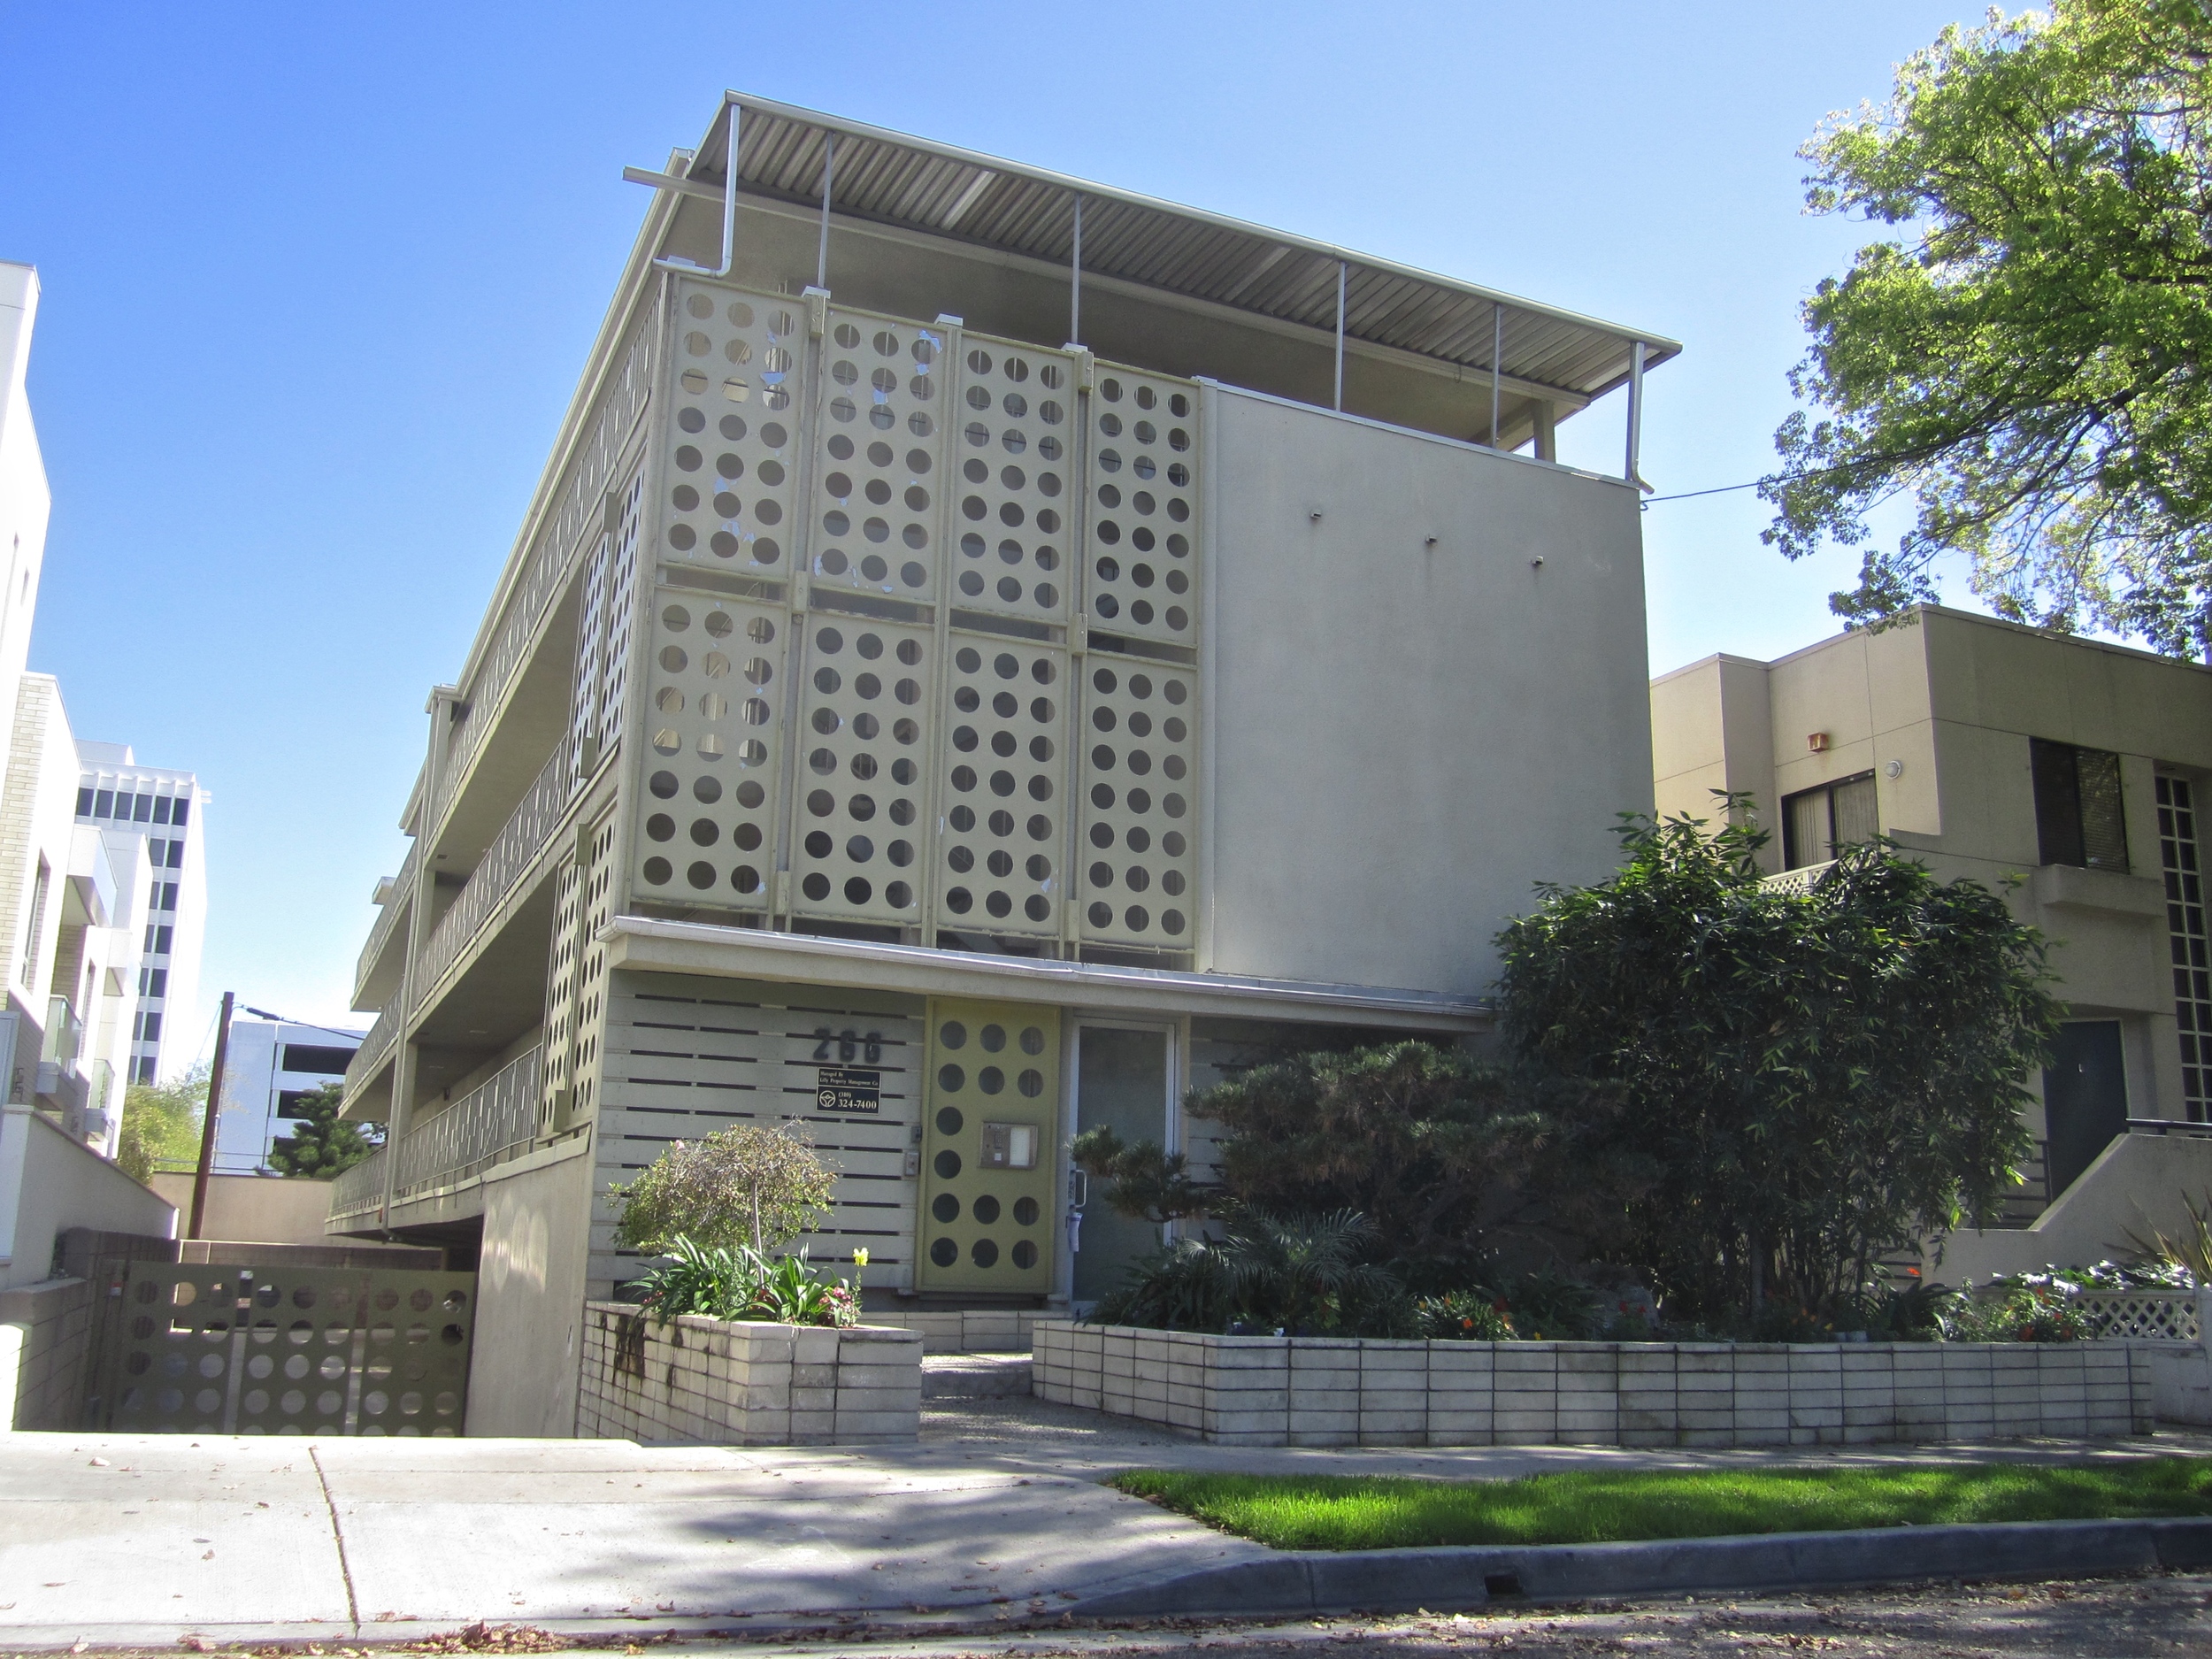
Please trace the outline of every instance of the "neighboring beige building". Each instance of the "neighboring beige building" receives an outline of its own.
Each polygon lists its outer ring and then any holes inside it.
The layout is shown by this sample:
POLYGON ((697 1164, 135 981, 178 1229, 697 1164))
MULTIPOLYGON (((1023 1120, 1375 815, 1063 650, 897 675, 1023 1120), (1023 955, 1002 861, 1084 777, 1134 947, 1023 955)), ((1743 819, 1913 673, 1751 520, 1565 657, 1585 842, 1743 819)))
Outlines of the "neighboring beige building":
POLYGON ((805 1245, 831 1264, 865 1247, 872 1310, 1087 1304, 1156 1235, 1086 1202, 1067 1145, 1097 1123, 1205 1154, 1179 1109, 1186 1087, 1324 1033, 1483 1031, 1495 930, 1541 879, 1590 881, 1614 867, 1613 815, 1651 801, 1638 489, 1553 461, 1553 426, 1677 349, 1655 337, 1258 227, 804 111, 733 96, 698 149, 639 179, 659 191, 457 683, 431 692, 426 763, 400 818, 413 850, 378 893, 354 1006, 377 1015, 348 1075, 348 1116, 389 1123, 391 1144, 335 1183, 331 1232, 442 1243, 480 1269, 471 1432, 571 1432, 583 1302, 639 1271, 613 1239, 607 1193, 679 1140, 741 1122, 803 1120, 840 1171, 836 1211, 805 1245))
POLYGON ((1955 1238, 1944 1258, 1947 1279, 2116 1255, 2148 1215, 2172 1225, 2182 1197, 2212 1196, 2212 1143, 2186 1130, 2212 1119, 2212 980, 2200 872, 2212 823, 2212 669, 1939 607, 1920 607, 1891 629, 1853 631, 1770 663, 1720 655, 1655 679, 1651 689, 1655 802, 1661 814, 1715 818, 1714 789, 1748 793, 1773 837, 1764 858, 1778 879, 1806 879, 1840 842, 1886 833, 1945 878, 1971 877, 1993 887, 2015 874, 2014 910, 2048 934, 2069 1015, 2053 1065, 2036 1079, 2038 1155, 2007 1220, 2028 1230, 1955 1238))

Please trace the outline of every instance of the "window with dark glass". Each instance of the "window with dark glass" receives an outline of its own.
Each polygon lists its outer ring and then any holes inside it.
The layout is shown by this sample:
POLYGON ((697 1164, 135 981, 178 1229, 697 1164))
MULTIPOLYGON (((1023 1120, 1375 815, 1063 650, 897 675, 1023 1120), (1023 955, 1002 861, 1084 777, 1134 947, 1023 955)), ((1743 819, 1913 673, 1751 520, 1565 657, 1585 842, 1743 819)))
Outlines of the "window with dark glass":
POLYGON ((2129 867, 2118 755, 2115 753, 2031 738, 2031 761, 2040 863, 2126 872, 2129 867))
POLYGON ((1869 772, 1783 798, 1782 808, 1786 868, 1794 869, 1833 859, 1837 848, 1866 842, 1880 833, 1874 773, 1869 772))

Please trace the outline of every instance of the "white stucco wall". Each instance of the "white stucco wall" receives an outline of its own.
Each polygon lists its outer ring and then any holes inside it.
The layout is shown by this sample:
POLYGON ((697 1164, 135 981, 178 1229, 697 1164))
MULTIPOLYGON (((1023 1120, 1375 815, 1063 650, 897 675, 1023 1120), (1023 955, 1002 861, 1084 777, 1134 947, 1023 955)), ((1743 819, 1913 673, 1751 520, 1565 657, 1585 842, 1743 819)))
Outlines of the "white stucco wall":
POLYGON ((1496 972, 1491 938, 1506 918, 1531 909, 1535 881, 1590 882, 1617 867, 1616 813, 1650 809, 1653 798, 1640 513, 1631 488, 1553 467, 1210 385, 1206 391, 1209 574, 1205 726, 1210 850, 1208 967, 1227 972, 1480 994, 1496 972))

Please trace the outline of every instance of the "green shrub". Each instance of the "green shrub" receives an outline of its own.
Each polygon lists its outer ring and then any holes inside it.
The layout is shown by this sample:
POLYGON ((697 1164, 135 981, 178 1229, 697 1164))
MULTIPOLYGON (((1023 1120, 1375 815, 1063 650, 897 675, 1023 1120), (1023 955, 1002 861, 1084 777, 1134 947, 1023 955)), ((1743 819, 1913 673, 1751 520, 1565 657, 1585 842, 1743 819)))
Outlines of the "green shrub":
POLYGON ((1511 1317, 1489 1294, 1478 1291, 1458 1291, 1422 1299, 1417 1305, 1421 1335, 1426 1339, 1479 1341, 1515 1340, 1517 1334, 1511 1317))
MULTIPOLYGON (((858 1323, 859 1298, 849 1281, 826 1279, 800 1255, 771 1262, 748 1246, 703 1246, 680 1235, 668 1242, 669 1259, 649 1269, 631 1287, 656 1321, 664 1324, 688 1314, 722 1320, 751 1320, 820 1326, 849 1326, 858 1323)), ((864 1252, 856 1257, 864 1266, 864 1252)))

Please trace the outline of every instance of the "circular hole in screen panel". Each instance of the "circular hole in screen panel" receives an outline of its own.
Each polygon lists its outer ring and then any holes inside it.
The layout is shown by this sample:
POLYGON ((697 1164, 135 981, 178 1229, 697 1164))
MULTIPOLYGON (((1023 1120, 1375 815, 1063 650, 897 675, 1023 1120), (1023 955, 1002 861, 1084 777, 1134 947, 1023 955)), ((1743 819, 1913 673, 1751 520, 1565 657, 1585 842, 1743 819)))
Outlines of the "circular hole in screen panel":
POLYGON ((900 924, 919 923, 921 904, 914 879, 927 779, 921 730, 909 711, 930 706, 936 642, 928 628, 824 613, 810 618, 813 672, 802 693, 808 795, 826 795, 828 812, 806 811, 807 827, 793 849, 795 902, 803 914, 900 924))
POLYGON ((1081 724, 1092 741, 1084 746, 1079 796, 1082 893, 1079 905, 1084 938, 1180 952, 1193 948, 1196 826, 1194 672, 1179 664, 1094 652, 1085 658, 1081 724))
POLYGON ((1069 560, 1076 494, 1072 469, 1075 412, 1073 359, 1016 342, 967 336, 971 343, 959 364, 957 468, 949 480, 953 543, 971 557, 988 557, 990 578, 971 571, 959 586, 959 606, 989 613, 1056 621, 1067 617, 1071 588, 1063 572, 1069 560))
POLYGON ((798 378, 803 347, 803 309, 780 300, 687 279, 679 288, 681 331, 671 364, 665 442, 671 461, 666 492, 659 504, 657 557, 670 563, 783 575, 787 569, 796 506, 798 378))
POLYGON ((1065 837, 1067 810, 1064 755, 1069 664, 1063 649, 997 636, 955 633, 944 669, 949 743, 941 757, 937 870, 957 883, 943 889, 949 925, 1003 933, 1056 934, 1061 927, 1060 848, 1065 837))
POLYGON ((1089 539, 1094 557, 1086 577, 1087 606, 1098 630, 1153 640, 1195 645, 1199 500, 1198 411, 1196 385, 1101 365, 1098 393, 1090 404, 1091 434, 1084 497, 1089 539))
POLYGON ((649 735, 664 738, 649 756, 639 804, 632 889, 636 898, 694 908, 761 911, 771 897, 764 874, 786 700, 793 692, 785 664, 785 613, 715 595, 661 587, 652 609, 648 693, 653 713, 649 735), (706 649, 664 654, 672 614, 685 619, 681 637, 706 649), (682 836, 661 833, 681 824, 682 836))
POLYGON ((824 352, 832 394, 815 441, 820 449, 810 562, 812 579, 821 586, 904 600, 928 601, 936 597, 945 432, 950 413, 949 364, 941 330, 833 308, 824 352))

